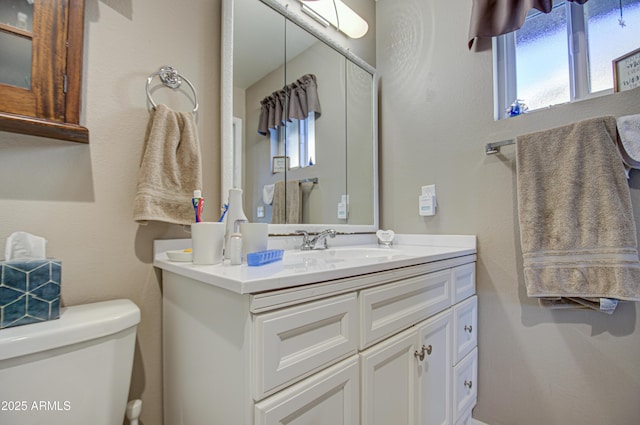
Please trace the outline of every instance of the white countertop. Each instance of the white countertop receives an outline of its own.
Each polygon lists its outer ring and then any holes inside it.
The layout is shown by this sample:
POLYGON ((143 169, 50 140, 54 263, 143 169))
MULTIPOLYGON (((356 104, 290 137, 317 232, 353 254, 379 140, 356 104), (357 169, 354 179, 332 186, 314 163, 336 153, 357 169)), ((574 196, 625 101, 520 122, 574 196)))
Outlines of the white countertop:
MULTIPOLYGON (((301 251, 297 249, 286 249, 283 260, 257 267, 250 267, 245 263, 239 266, 230 264, 228 260, 216 265, 196 265, 190 262, 175 262, 168 259, 166 251, 173 249, 181 249, 189 246, 190 240, 155 241, 154 248, 155 256, 153 265, 163 270, 243 294, 267 291, 371 273, 469 255, 476 253, 476 236, 456 235, 396 235, 393 247, 384 249, 368 238, 359 238, 358 242, 366 242, 353 245, 340 244, 325 251, 301 251)), ((269 249, 280 248, 278 241, 274 243, 270 240, 269 249)))

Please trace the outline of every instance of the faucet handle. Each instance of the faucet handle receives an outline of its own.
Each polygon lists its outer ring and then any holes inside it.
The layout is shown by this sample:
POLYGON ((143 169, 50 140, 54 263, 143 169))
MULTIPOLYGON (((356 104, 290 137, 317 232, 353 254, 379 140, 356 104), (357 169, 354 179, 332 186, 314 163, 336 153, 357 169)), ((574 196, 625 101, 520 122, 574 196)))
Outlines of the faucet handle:
POLYGON ((305 230, 296 230, 295 233, 303 236, 302 242, 301 247, 300 245, 301 250, 310 250, 312 247, 311 242, 310 244, 309 233, 305 230))
POLYGON ((303 239, 302 242, 303 246, 308 245, 309 243, 309 233, 305 230, 296 230, 295 233, 301 235, 302 235, 303 239))

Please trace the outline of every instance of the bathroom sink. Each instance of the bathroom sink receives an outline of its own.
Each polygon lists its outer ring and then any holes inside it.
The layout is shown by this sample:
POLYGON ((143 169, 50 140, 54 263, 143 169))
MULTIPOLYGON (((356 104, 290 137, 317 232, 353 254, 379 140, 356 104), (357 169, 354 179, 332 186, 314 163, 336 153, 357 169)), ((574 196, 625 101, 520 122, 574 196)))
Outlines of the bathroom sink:
POLYGON ((287 252, 286 256, 290 258, 334 260, 345 260, 374 259, 383 258, 388 259, 396 257, 400 255, 404 256, 401 250, 391 248, 359 247, 340 247, 321 250, 299 251, 287 252))

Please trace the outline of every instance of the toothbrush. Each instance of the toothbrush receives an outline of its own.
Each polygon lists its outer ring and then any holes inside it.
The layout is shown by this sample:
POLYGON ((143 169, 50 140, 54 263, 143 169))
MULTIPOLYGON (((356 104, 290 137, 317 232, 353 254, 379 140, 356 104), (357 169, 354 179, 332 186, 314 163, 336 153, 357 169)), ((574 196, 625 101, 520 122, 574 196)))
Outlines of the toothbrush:
POLYGON ((194 190, 194 192, 192 200, 192 204, 194 208, 195 216, 195 221, 197 222, 201 222, 202 220, 202 215, 204 203, 204 198, 202 197, 201 190, 194 190))
POLYGON ((228 204, 224 204, 222 208, 222 213, 218 221, 218 222, 222 222, 223 221, 226 214, 228 210, 229 206, 228 204))

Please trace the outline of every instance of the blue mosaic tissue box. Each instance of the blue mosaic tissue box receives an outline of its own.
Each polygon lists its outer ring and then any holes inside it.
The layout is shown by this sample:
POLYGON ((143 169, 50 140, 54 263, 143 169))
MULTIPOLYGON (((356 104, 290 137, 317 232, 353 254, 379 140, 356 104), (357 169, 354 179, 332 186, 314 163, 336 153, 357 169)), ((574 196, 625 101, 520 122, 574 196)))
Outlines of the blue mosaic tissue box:
POLYGON ((55 319, 59 318, 60 312, 61 266, 61 261, 53 259, 26 260, 4 261, 0 262, 0 329, 15 326, 55 319))

